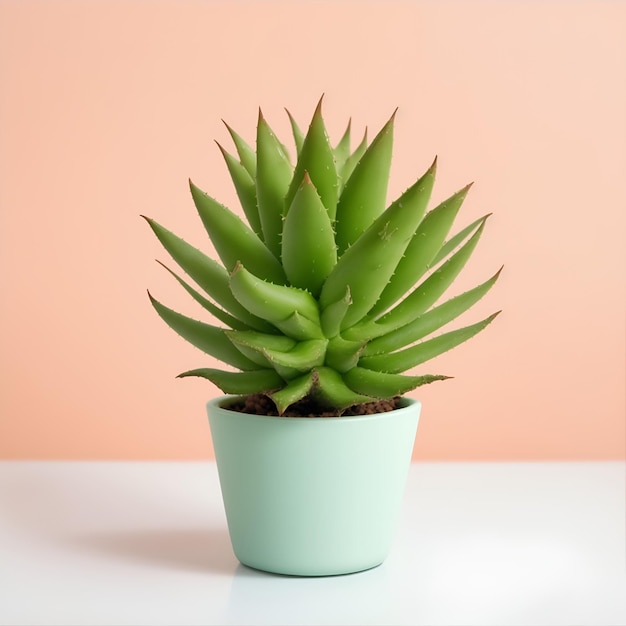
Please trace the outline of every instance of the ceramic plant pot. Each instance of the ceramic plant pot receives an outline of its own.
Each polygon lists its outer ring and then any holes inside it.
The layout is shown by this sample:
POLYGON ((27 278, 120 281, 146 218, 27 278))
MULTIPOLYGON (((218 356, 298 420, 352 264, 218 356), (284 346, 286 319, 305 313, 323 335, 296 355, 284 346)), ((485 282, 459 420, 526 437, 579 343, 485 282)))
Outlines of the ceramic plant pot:
POLYGON ((235 555, 244 564, 257 569, 288 575, 313 576, 344 574, 365 570, 381 564, 389 552, 403 497, 421 406, 417 400, 403 399, 401 409, 375 415, 332 418, 291 418, 250 415, 228 410, 233 398, 226 396, 210 401, 207 406, 217 465, 229 531, 235 555))

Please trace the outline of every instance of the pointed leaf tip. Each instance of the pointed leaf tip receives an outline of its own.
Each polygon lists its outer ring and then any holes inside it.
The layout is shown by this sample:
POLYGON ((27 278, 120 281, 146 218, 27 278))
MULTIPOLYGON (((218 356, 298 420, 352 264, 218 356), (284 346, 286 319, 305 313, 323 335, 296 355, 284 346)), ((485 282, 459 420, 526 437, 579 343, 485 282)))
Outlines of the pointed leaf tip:
POLYGON ((472 187, 474 183, 475 182, 470 182, 460 189, 454 194, 454 196, 458 196, 463 195, 463 198, 467 195, 469 191, 472 187))
POLYGON ((438 156, 436 155, 432 163, 428 169, 426 173, 428 176, 428 174, 435 175, 435 174, 437 170, 438 156))
POLYGON ((383 128, 387 131, 385 132, 390 132, 393 127, 395 122, 395 118, 398 110, 398 108, 396 108, 388 120, 385 124, 383 128))
POLYGON ((324 97, 324 93, 323 92, 317 104, 314 114, 314 116, 319 115, 321 115, 322 109, 322 105, 324 97))

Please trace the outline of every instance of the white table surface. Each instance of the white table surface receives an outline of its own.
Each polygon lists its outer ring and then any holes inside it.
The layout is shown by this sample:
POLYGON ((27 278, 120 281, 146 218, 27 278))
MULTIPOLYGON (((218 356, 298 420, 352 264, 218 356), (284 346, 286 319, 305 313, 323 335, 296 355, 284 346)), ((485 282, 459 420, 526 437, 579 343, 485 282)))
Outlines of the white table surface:
POLYGON ((624 463, 417 463, 411 467, 403 512, 392 553, 382 566, 360 574, 323 578, 296 578, 265 574, 238 564, 230 547, 215 465, 211 463, 145 462, 1 462, 0 467, 0 625, 147 625, 280 624, 499 625, 626 625, 626 539, 625 516, 626 471, 624 463))

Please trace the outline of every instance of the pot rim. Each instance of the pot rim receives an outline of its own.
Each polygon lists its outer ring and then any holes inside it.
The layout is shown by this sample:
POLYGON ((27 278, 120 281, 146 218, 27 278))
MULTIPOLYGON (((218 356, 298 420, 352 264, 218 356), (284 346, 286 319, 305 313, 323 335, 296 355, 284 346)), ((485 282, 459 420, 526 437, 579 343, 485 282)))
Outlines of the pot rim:
POLYGON ((340 421, 345 422, 367 421, 377 419, 390 417, 397 414, 411 411, 421 407, 421 401, 405 396, 401 396, 400 401, 401 405, 395 410, 374 414, 320 417, 322 416, 306 417, 302 416, 292 417, 261 415, 230 410, 225 404, 231 403, 238 399, 247 397, 245 394, 236 395, 227 394, 213 398, 206 403, 208 411, 219 411, 235 415, 261 420, 292 422, 296 422, 304 420, 311 423, 324 423, 340 421))

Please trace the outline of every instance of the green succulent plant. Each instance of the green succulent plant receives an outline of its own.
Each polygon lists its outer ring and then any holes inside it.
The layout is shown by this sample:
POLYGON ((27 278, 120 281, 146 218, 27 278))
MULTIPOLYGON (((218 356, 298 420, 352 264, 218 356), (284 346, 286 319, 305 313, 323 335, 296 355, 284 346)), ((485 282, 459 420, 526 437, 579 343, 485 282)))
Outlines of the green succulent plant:
POLYGON ((391 159, 395 112, 369 145, 366 134, 354 150, 350 149, 350 122, 337 145, 330 145, 319 101, 306 135, 288 112, 297 154, 294 167, 286 149, 259 111, 255 150, 227 125, 237 156, 220 147, 248 223, 190 182, 192 198, 221 264, 151 219, 145 218, 164 248, 201 291, 166 267, 189 295, 223 325, 193 319, 169 308, 149 296, 158 314, 174 331, 201 350, 234 369, 198 368, 178 375, 206 377, 228 395, 264 394, 272 399, 281 415, 293 404, 306 398, 324 410, 331 409, 340 414, 350 406, 394 397, 449 376, 426 374, 409 375, 405 372, 461 344, 485 328, 498 313, 471 325, 430 336, 478 302, 497 281, 500 271, 475 288, 441 303, 437 303, 464 267, 482 235, 488 214, 448 238, 452 225, 471 185, 465 187, 428 212, 427 208, 435 178, 436 162, 388 207, 386 201, 391 159))

